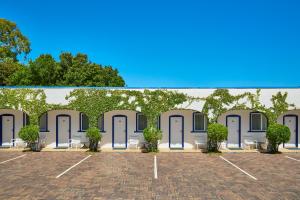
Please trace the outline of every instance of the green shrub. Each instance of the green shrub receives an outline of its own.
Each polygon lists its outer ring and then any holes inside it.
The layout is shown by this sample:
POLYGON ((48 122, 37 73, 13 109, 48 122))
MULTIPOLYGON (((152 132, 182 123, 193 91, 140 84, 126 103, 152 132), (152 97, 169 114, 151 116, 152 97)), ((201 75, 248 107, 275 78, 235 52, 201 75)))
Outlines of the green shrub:
POLYGON ((147 148, 148 152, 158 152, 158 140, 161 140, 162 138, 162 131, 158 129, 154 126, 150 126, 150 127, 145 128, 143 132, 144 138, 147 143, 147 148))
POLYGON ((39 137, 39 127, 36 125, 28 125, 26 126, 21 128, 18 134, 21 139, 26 142, 31 149, 31 150, 35 150, 37 141, 39 137))
POLYGON ((96 151, 94 152, 98 151, 98 144, 100 140, 101 142, 102 135, 100 134, 100 130, 98 128, 92 127, 93 128, 89 128, 86 132, 86 137, 89 138, 89 147, 90 151, 96 151))
POLYGON ((274 153, 278 152, 278 148, 280 144, 288 142, 290 138, 290 129, 286 126, 279 124, 271 124, 268 128, 267 130, 266 137, 268 140, 268 149, 270 153, 274 153))
POLYGON ((207 135, 207 150, 210 152, 218 152, 220 147, 221 143, 222 142, 227 139, 228 134, 228 130, 227 127, 221 124, 220 124, 214 123, 216 124, 211 124, 208 126, 207 135))

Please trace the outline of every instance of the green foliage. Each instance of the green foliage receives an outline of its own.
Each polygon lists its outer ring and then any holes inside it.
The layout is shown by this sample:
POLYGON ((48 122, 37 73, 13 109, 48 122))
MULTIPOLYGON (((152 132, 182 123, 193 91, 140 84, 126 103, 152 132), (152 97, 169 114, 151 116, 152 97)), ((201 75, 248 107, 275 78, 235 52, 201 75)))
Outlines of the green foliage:
POLYGON ((217 123, 217 120, 220 115, 231 109, 245 109, 246 107, 244 103, 240 103, 240 100, 244 99, 247 95, 247 93, 245 93, 238 95, 232 95, 230 94, 228 89, 216 89, 212 94, 205 98, 201 99, 205 101, 202 111, 202 112, 208 116, 209 116, 209 122, 212 123, 217 123))
POLYGON ((287 92, 283 93, 279 92, 277 94, 273 95, 271 99, 272 105, 271 107, 266 107, 265 105, 261 104, 260 97, 260 90, 257 90, 255 94, 247 93, 247 97, 250 102, 251 106, 251 107, 247 108, 249 109, 257 111, 264 113, 267 117, 270 124, 276 123, 279 116, 290 109, 291 109, 295 108, 294 104, 291 104, 287 103, 287 98, 288 94, 287 92))
POLYGON ((266 136, 268 140, 268 149, 271 153, 275 153, 278 152, 278 147, 280 144, 288 142, 290 138, 290 129, 286 126, 279 124, 274 123, 269 126, 267 130, 266 136))
POLYGON ((26 113, 30 116, 30 124, 37 125, 39 124, 39 117, 48 110, 49 106, 46 102, 46 96, 43 89, 12 89, 0 88, 0 108, 10 108, 12 109, 24 111, 26 113))
POLYGON ((59 80, 57 74, 58 74, 59 66, 51 55, 41 55, 33 61, 30 61, 27 67, 23 70, 21 70, 15 73, 10 79, 10 84, 13 85, 21 85, 25 84, 32 85, 56 85, 56 81, 59 80))
POLYGON ((145 141, 148 143, 147 146, 148 153, 149 152, 157 152, 158 150, 158 140, 161 140, 162 138, 162 131, 157 129, 155 126, 152 125, 144 129, 143 133, 145 141))
POLYGON ((100 140, 101 142, 102 135, 100 134, 100 130, 98 128, 92 127, 88 129, 87 129, 86 133, 86 137, 89 138, 89 147, 90 151, 96 151, 94 152, 98 151, 98 144, 100 140))
POLYGON ((187 96, 184 94, 172 91, 162 90, 144 90, 144 92, 135 92, 135 101, 138 108, 140 108, 142 113, 147 117, 148 125, 149 126, 154 126, 157 124, 157 120, 160 114, 175 108, 178 105, 183 103, 187 100, 187 96))
POLYGON ((213 123, 215 124, 210 124, 208 125, 207 134, 207 150, 210 152, 217 152, 219 149, 221 142, 222 142, 227 139, 228 134, 228 130, 227 127, 221 124, 213 123))
POLYGON ((124 86, 125 84, 123 78, 119 76, 118 71, 110 66, 104 66, 93 63, 89 61, 87 55, 78 53, 75 57, 68 53, 62 53, 60 56, 60 62, 55 61, 51 55, 46 54, 40 56, 33 61, 30 61, 28 65, 22 70, 20 70, 11 76, 8 82, 11 85, 52 85, 75 86, 124 86))
POLYGON ((88 116, 91 127, 97 127, 97 123, 99 116, 106 112, 113 110, 133 110, 134 106, 129 100, 131 96, 129 91, 121 90, 110 90, 94 89, 76 89, 71 92, 66 98, 69 102, 69 107, 84 113, 88 116))
POLYGON ((1 62, 0 63, 0 85, 5 85, 9 84, 11 76, 18 71, 22 70, 23 68, 24 67, 20 64, 16 62, 15 62, 11 59, 6 59, 5 61, 1 62))
POLYGON ((27 125, 29 126, 22 127, 19 132, 19 136, 23 141, 27 142, 28 145, 33 151, 34 145, 37 141, 39 137, 39 127, 36 125, 27 125))
POLYGON ((10 58, 17 62, 17 56, 23 54, 26 56, 30 51, 30 43, 28 39, 23 35, 15 23, 12 22, 5 19, 0 19, 0 62, 7 58, 10 58))

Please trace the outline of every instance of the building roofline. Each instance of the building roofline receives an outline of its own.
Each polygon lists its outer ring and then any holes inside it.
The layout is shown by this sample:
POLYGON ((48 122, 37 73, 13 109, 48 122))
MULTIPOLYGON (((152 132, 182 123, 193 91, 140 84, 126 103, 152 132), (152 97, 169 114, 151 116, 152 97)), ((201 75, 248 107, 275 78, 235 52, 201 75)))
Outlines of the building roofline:
POLYGON ((85 88, 104 89, 300 89, 300 86, 265 86, 253 87, 249 86, 245 87, 104 87, 84 86, 77 86, 79 87, 71 86, 0 86, 0 88, 4 88, 13 89, 21 88, 46 89, 53 89, 57 88, 61 89, 65 88, 66 89, 74 89, 85 88))

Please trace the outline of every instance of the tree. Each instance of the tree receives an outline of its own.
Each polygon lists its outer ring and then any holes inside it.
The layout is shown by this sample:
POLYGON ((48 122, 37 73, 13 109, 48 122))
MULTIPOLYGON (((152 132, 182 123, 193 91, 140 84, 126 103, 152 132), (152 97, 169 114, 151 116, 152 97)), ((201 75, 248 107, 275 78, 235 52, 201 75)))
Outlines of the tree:
POLYGON ((12 61, 17 61, 17 56, 21 55, 22 53, 26 57, 30 51, 30 43, 28 39, 21 32, 15 23, 7 20, 5 19, 1 19, 0 17, 0 62, 1 62, 7 58, 10 58, 14 60, 12 61))
POLYGON ((63 79, 61 82, 62 85, 79 86, 124 86, 125 84, 123 77, 119 76, 118 71, 110 66, 103 66, 89 61, 87 55, 80 53, 73 57, 70 53, 65 53, 60 56, 61 62, 60 61, 61 70, 64 72, 63 79))
POLYGON ((37 150, 37 146, 36 144, 39 137, 39 127, 36 125, 28 125, 26 126, 21 128, 18 134, 21 139, 27 143, 31 150, 37 150))
POLYGON ((25 67, 20 64, 16 62, 15 62, 11 59, 7 59, 3 62, 0 62, 0 85, 8 85, 10 81, 10 77, 15 73, 18 71, 22 70, 25 67))
POLYGON ((221 142, 222 142, 227 139, 228 134, 228 130, 227 127, 221 124, 213 123, 215 124, 209 124, 207 132, 207 150, 210 152, 218 152, 220 147, 221 142))
POLYGON ((87 55, 83 54, 78 54, 75 56, 69 53, 62 53, 60 56, 60 60, 58 63, 50 54, 45 54, 40 56, 34 60, 29 62, 27 66, 13 74, 8 81, 10 85, 51 85, 74 86, 124 86, 125 82, 121 76, 119 76, 118 71, 109 66, 104 67, 95 63, 89 62, 87 55))
POLYGON ((290 130, 287 126, 279 124, 274 123, 269 126, 267 130, 266 136, 268 140, 268 149, 270 153, 276 153, 278 152, 278 148, 280 144, 288 142, 290 138, 290 130))

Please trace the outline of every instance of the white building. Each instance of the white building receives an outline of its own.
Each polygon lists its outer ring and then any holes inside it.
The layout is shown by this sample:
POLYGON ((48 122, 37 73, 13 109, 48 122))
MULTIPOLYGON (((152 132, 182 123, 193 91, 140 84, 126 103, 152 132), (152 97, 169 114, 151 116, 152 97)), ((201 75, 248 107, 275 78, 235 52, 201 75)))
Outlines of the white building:
MULTIPOLYGON (((201 113, 204 102, 199 101, 191 104, 183 104, 174 109, 161 114, 159 121, 158 126, 163 132, 163 137, 159 144, 159 149, 191 149, 196 148, 197 143, 201 146, 206 144, 207 117, 201 113)), ((100 145, 102 149, 124 149, 129 148, 128 144, 130 140, 138 141, 138 146, 142 146, 144 141, 143 136, 143 130, 147 124, 146 119, 143 114, 136 111, 128 110, 116 110, 105 113, 102 117, 99 113, 99 128, 103 137, 100 145)), ((85 114, 74 110, 51 110, 44 114, 40 118, 40 137, 44 140, 47 147, 52 148, 68 147, 70 138, 78 140, 83 144, 89 142, 85 136, 85 132, 88 127, 88 120, 85 114)), ((266 129, 268 125, 268 120, 265 115, 254 110, 230 110, 218 117, 218 122, 228 126, 229 131, 227 141, 221 146, 225 147, 242 148, 245 146, 245 141, 255 141, 263 143, 266 141, 266 129)), ((288 93, 288 103, 294 103, 297 109, 289 110, 278 118, 278 123, 287 125, 291 131, 291 137, 289 142, 283 145, 286 147, 299 147, 299 127, 298 129, 300 114, 300 88, 262 88, 260 102, 268 107, 271 106, 271 97, 279 91, 288 93)), ((0 146, 5 147, 11 145, 12 139, 18 138, 18 130, 29 122, 26 114, 18 110, 6 109, 0 109, 0 146)), ((71 91, 75 89, 70 87, 45 87, 44 90, 47 97, 47 102, 52 103, 65 105, 69 102, 64 98, 71 91)), ((213 93, 215 89, 193 88, 167 88, 167 90, 175 91, 196 97, 205 97, 213 93)), ((234 95, 249 92, 255 93, 257 88, 229 88, 229 92, 234 95)), ((144 90, 140 88, 136 89, 132 88, 124 88, 130 90, 144 90)), ((152 90, 159 88, 146 88, 152 90)))

